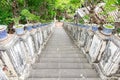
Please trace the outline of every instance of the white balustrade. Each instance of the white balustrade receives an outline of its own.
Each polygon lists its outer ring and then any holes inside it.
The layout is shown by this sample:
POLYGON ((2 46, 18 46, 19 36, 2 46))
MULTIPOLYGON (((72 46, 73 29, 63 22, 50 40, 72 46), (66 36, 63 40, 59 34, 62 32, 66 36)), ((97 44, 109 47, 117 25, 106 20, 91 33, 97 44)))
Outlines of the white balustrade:
POLYGON ((39 55, 40 55, 42 48, 44 48, 45 45, 44 45, 47 41, 52 33, 54 29, 53 29, 55 25, 55 23, 50 23, 52 24, 46 24, 48 25, 38 27, 37 29, 33 29, 33 30, 29 32, 27 31, 22 35, 16 36, 18 35, 14 34, 9 35, 7 39, 1 42, 0 43, 0 67, 1 67, 0 70, 0 75, 3 75, 1 76, 3 77, 0 76, 0 80, 20 80, 18 79, 24 80, 27 76, 29 73, 29 69, 31 68, 31 64, 33 64, 36 60, 39 55), (7 67, 7 72, 3 71, 1 68, 5 68, 3 67, 7 67))
POLYGON ((96 69, 100 75, 103 80, 112 80, 116 79, 115 80, 119 78, 120 76, 120 38, 119 38, 114 35, 107 36, 102 34, 100 31, 97 31, 95 32, 91 30, 91 27, 88 29, 81 27, 83 25, 77 25, 69 23, 64 22, 64 25, 63 26, 66 31, 74 41, 74 42, 78 44, 76 44, 84 54, 86 54, 87 57, 90 63, 94 64, 93 65, 96 69))

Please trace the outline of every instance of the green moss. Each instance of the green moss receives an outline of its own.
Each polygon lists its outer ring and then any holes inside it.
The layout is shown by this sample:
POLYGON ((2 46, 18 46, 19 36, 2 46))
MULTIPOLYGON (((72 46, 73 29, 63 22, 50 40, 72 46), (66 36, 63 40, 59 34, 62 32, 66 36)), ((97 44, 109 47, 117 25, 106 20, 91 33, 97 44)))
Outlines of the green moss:
POLYGON ((16 28, 21 28, 23 26, 16 26, 16 28))
POLYGON ((109 25, 105 25, 105 28, 113 29, 114 27, 115 26, 109 25))

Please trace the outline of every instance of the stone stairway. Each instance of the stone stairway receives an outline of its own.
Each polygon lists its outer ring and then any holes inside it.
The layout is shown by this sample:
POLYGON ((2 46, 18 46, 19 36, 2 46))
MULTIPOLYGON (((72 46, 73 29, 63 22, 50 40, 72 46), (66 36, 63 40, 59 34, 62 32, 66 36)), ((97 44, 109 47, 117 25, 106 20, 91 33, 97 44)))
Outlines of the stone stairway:
POLYGON ((98 75, 97 73, 88 62, 86 57, 85 56, 74 44, 69 37, 65 32, 63 28, 61 27, 56 27, 55 31, 50 39, 47 44, 45 49, 42 52, 35 64, 32 65, 32 70, 30 72, 29 76, 27 80, 101 80, 98 75))

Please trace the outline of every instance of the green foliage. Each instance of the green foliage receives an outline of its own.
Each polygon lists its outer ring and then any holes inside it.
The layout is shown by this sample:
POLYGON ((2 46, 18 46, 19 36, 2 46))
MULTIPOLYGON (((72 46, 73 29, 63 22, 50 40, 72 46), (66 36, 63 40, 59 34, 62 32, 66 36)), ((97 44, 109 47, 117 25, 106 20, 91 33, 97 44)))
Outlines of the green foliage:
POLYGON ((114 20, 113 16, 108 16, 110 12, 117 10, 118 8, 116 5, 116 1, 118 0, 102 0, 105 2, 104 11, 103 11, 98 14, 102 15, 106 16, 106 17, 105 21, 109 23, 113 23, 114 21, 114 20))
POLYGON ((91 6, 91 12, 90 11, 91 15, 90 16, 91 20, 90 18, 91 22, 97 23, 102 25, 103 24, 109 22, 109 23, 113 23, 114 21, 113 17, 108 16, 110 12, 115 11, 118 9, 118 5, 115 4, 120 2, 120 0, 86 0, 88 1, 84 0, 85 1, 85 5, 84 6, 88 5, 86 6, 91 6), (93 10, 94 10, 96 6, 100 6, 100 7, 102 11, 99 13, 94 14, 96 13, 92 11, 93 10), (103 4, 104 5, 99 5, 99 3, 105 3, 105 5, 103 4))
POLYGON ((21 15, 28 17, 29 17, 30 13, 31 14, 27 9, 23 9, 21 12, 21 15))
POLYGON ((116 0, 116 4, 120 6, 120 0, 116 0))
POLYGON ((115 6, 116 0, 104 0, 105 4, 106 2, 105 6, 105 10, 106 12, 110 12, 116 10, 117 8, 117 6, 115 6))
POLYGON ((117 28, 117 33, 120 33, 120 28, 117 28))
POLYGON ((114 26, 113 26, 109 24, 105 24, 104 26, 105 28, 114 29, 114 26))
MULTIPOLYGON (((77 8, 85 6, 85 2, 86 4, 87 2, 89 7, 90 2, 94 5, 98 4, 97 2, 100 0, 15 0, 16 2, 17 6, 16 9, 18 10, 16 10, 19 16, 20 15, 21 15, 21 19, 19 20, 23 20, 20 22, 25 22, 25 19, 32 21, 39 21, 39 20, 44 22, 48 20, 53 20, 56 15, 58 19, 62 19, 63 16, 69 16, 67 15, 73 16, 73 12, 74 14, 77 8)), ((13 13, 14 9, 13 8, 13 2, 14 0, 4 0, 0 0, 0 24, 9 24, 13 21, 12 18, 12 17, 16 16, 13 13)), ((105 12, 101 13, 101 15, 105 15, 112 11, 118 9, 116 8, 120 7, 120 0, 101 0, 101 2, 105 2, 106 4, 104 8, 105 10, 105 12)), ((88 20, 88 16, 86 16, 83 18, 88 20)), ((107 20, 111 22, 113 22, 109 20, 109 19, 107 20)))
POLYGON ((53 21, 51 20, 46 20, 48 21, 41 19, 40 22, 43 23, 48 23, 53 21))
POLYGON ((114 20, 113 16, 108 16, 107 20, 106 18, 107 22, 112 23, 114 22, 114 20))
POLYGON ((0 10, 0 24, 6 24, 4 25, 9 24, 13 21, 11 19, 12 17, 12 13, 7 12, 9 11, 4 11, 0 10))
POLYGON ((79 22, 80 24, 84 24, 84 20, 82 19, 80 19, 79 22))
POLYGON ((21 12, 21 15, 26 17, 27 20, 32 21, 39 21, 40 17, 33 14, 28 11, 27 9, 23 9, 21 12))
POLYGON ((2 24, 6 25, 7 23, 7 25, 11 23, 13 21, 9 18, 12 18, 12 15, 10 3, 9 4, 10 0, 8 3, 8 0, 0 0, 0 24, 2 24))
POLYGON ((14 22, 16 26, 20 24, 19 23, 21 16, 13 18, 12 19, 14 22))
POLYGON ((82 18, 85 20, 89 20, 90 18, 90 16, 88 15, 86 15, 82 18))
POLYGON ((67 22, 75 22, 71 19, 66 19, 68 20, 64 20, 67 22))

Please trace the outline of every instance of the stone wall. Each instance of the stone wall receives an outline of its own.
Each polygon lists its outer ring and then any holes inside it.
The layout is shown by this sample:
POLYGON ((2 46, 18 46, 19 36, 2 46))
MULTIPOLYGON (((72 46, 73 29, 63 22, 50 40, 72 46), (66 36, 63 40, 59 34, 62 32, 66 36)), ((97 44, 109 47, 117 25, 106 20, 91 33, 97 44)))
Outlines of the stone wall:
POLYGON ((52 35, 53 29, 55 25, 55 23, 52 23, 44 26, 39 26, 38 28, 34 29, 33 29, 30 31, 25 31, 25 33, 24 34, 19 36, 15 34, 9 34, 7 39, 3 41, 0 42, 0 74, 3 76, 1 77, 0 75, 0 80, 8 80, 9 77, 9 80, 24 80, 28 75, 31 68, 31 65, 36 61, 38 56, 40 55, 41 51, 51 35, 52 35))
POLYGON ((101 31, 92 31, 91 27, 87 25, 84 25, 84 28, 83 25, 77 25, 69 23, 65 23, 64 21, 64 28, 68 34, 73 40, 75 43, 84 54, 85 54, 89 61, 93 66, 99 74, 102 79, 103 80, 118 80, 118 79, 120 76, 120 38, 114 35, 107 36, 101 33, 101 31))

